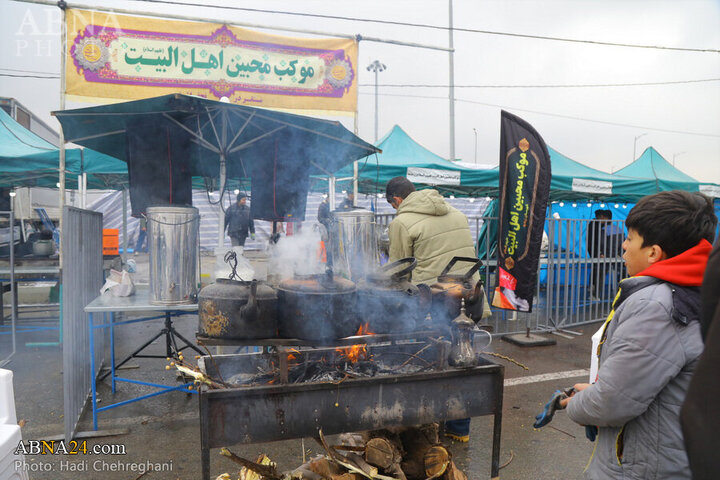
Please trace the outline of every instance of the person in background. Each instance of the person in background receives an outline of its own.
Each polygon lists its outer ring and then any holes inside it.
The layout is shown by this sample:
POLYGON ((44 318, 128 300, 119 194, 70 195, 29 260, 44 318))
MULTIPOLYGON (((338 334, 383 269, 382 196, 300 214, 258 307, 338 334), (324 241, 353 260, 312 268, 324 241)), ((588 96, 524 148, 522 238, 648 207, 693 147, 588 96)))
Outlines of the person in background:
MULTIPOLYGON (((391 206, 397 210, 397 215, 388 227, 389 241, 389 263, 408 257, 414 257, 418 263, 412 274, 411 281, 416 284, 423 283, 430 285, 437 282, 438 276, 454 257, 467 257, 476 258, 474 243, 466 216, 461 212, 447 203, 437 190, 431 189, 416 191, 413 184, 406 177, 395 177, 389 181, 386 187, 386 199, 391 206)), ((469 442, 470 418, 445 422, 445 436, 461 442, 469 442)), ((482 317, 486 318, 492 314, 484 293, 485 303, 482 317)), ((448 273, 462 273, 463 265, 457 265, 448 273)), ((471 279, 475 285, 479 280, 479 276, 476 272, 471 279)))
POLYGON ((144 215, 139 218, 138 236, 135 247, 134 251, 134 255, 136 255, 140 252, 148 252, 147 241, 146 243, 147 231, 147 220, 144 215))
POLYGON ((351 209, 355 208, 354 203, 354 194, 351 190, 346 193, 346 197, 343 200, 338 208, 338 209, 343 210, 351 209))
POLYGON ((244 246, 246 240, 249 234, 253 240, 255 237, 255 232, 254 223, 250 213, 250 209, 247 205, 247 195, 241 191, 237 196, 236 203, 227 210, 225 216, 224 225, 231 240, 231 246, 244 246))
MULTIPOLYGON (((599 209, 595 211, 595 219, 589 222, 587 236, 587 252, 592 259, 604 259, 605 255, 606 239, 605 230, 608 225, 611 218, 611 211, 599 209)), ((593 263, 590 265, 592 284, 591 295, 593 300, 599 300, 603 292, 607 271, 605 263, 593 263)))
POLYGON ((692 478, 680 423, 680 410, 703 348, 699 318, 701 299, 699 288, 702 283, 717 222, 711 199, 701 194, 675 190, 643 197, 627 216, 628 235, 623 244, 625 262, 629 278, 622 280, 603 330, 598 349, 598 372, 595 382, 576 384, 559 403, 559 408, 567 408, 569 418, 597 433, 589 436, 597 442, 585 472, 586 479, 644 479, 648 478, 682 480, 692 478))
POLYGON ((318 208, 317 215, 318 222, 326 228, 328 228, 331 220, 330 208, 329 203, 329 199, 327 195, 323 195, 323 199, 318 208))

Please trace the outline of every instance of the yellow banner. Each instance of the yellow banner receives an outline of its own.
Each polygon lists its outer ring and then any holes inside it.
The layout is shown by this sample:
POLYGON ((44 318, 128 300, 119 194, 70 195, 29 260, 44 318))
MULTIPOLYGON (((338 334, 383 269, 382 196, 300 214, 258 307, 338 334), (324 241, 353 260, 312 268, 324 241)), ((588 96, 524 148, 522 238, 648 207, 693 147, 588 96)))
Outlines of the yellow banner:
POLYGON ((70 9, 67 13, 67 32, 66 93, 76 98, 139 99, 174 93, 195 95, 216 100, 226 96, 233 103, 272 108, 356 112, 357 82, 357 42, 350 39, 302 39, 266 34, 224 25, 195 22, 161 20, 70 9))

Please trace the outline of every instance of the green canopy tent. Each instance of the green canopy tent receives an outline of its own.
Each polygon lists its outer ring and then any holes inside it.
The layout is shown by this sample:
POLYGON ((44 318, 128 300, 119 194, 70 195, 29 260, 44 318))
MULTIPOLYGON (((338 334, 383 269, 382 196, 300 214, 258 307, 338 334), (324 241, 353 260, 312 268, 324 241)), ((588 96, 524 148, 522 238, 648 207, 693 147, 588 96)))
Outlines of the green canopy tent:
MULTIPOLYGON (((22 186, 55 188, 59 180, 59 149, 19 124, 3 110, 0 108, 0 186, 5 188, 22 186)), ((126 164, 117 159, 90 149, 71 148, 66 150, 66 188, 78 188, 77 176, 87 171, 88 188, 104 189, 115 188, 127 182, 127 171, 126 164)))
MULTIPOLYGON (((406 176, 419 188, 434 188, 443 193, 465 196, 486 196, 497 191, 497 169, 474 169, 460 166, 443 158, 424 147, 411 138, 400 126, 395 125, 376 145, 382 152, 359 159, 359 191, 365 193, 384 192, 386 183, 392 178, 398 176, 406 176)), ((353 173, 351 166, 334 173, 337 178, 352 177, 353 173)))
POLYGON ((616 177, 631 177, 640 178, 645 180, 642 196, 669 190, 684 190, 692 192, 699 191, 715 198, 720 198, 720 185, 700 182, 676 168, 665 159, 652 147, 648 147, 640 157, 625 167, 614 173, 616 177))

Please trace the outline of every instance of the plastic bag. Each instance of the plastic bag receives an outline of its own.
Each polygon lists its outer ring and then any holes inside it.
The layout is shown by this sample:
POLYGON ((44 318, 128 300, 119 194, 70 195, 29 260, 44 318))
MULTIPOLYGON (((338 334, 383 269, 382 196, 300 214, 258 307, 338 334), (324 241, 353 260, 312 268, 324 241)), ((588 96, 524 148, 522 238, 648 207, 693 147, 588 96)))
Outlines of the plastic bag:
POLYGON ((121 297, 126 297, 135 294, 135 287, 132 274, 124 270, 120 272, 116 270, 111 270, 109 275, 100 291, 101 295, 109 291, 112 296, 121 297))

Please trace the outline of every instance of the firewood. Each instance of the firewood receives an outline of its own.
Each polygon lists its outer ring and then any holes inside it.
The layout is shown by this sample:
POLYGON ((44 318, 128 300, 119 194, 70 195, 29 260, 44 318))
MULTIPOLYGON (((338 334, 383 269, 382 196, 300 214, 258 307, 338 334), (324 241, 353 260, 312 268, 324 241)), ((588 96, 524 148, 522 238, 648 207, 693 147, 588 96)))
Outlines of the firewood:
POLYGON ((364 460, 363 457, 355 453, 349 452, 345 457, 349 462, 357 466, 361 470, 372 478, 376 477, 378 473, 378 470, 375 466, 371 465, 364 460))
POLYGON ((450 465, 451 459, 449 452, 444 446, 432 446, 426 453, 424 457, 424 462, 425 474, 427 478, 437 478, 444 474, 450 465))
POLYGON ((343 473, 345 471, 339 465, 334 462, 329 461, 326 457, 318 456, 310 461, 307 467, 309 470, 328 480, 332 478, 332 476, 343 473))
MULTIPOLYGON (((303 466, 301 466, 289 473, 289 480, 296 480, 294 479, 303 480, 326 480, 326 478, 319 474, 315 473, 303 466)), ((331 480, 331 477, 327 477, 327 480, 331 480)))
POLYGON ((442 478, 444 480, 468 480, 466 475, 459 469, 456 466, 452 460, 451 461, 449 467, 442 478))
POLYGON ((364 476, 354 473, 345 473, 343 474, 337 475, 333 475, 332 480, 363 480, 364 476))
POLYGON ((376 437, 369 440, 368 441, 365 446, 365 460, 369 463, 383 469, 389 469, 395 464, 399 464, 402 459, 402 456, 397 446, 387 438, 383 437, 376 437))
POLYGON ((228 458, 232 461, 265 477, 269 480, 282 480, 278 474, 274 466, 268 465, 262 465, 242 458, 236 455, 227 449, 223 447, 220 452, 220 454, 228 458))
POLYGON ((433 445, 428 439, 425 433, 419 427, 411 427, 403 430, 399 432, 405 452, 406 452, 401 463, 401 467, 408 479, 424 479, 428 477, 425 474, 425 455, 433 445))

